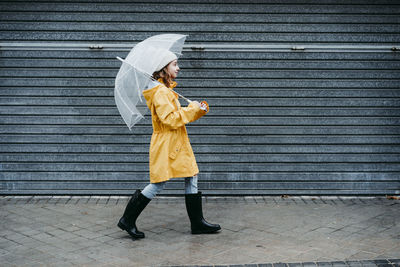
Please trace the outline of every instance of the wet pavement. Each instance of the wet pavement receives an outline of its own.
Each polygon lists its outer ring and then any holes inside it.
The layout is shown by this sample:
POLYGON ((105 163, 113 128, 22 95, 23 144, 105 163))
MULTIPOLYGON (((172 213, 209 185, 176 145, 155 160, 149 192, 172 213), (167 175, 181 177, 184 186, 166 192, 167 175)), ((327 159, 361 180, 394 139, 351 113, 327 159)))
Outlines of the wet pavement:
POLYGON ((203 197, 204 216, 209 222, 221 224, 222 230, 219 234, 201 235, 191 235, 183 197, 156 197, 146 208, 137 221, 138 228, 146 234, 146 239, 132 240, 129 235, 116 226, 128 200, 128 196, 0 196, 0 266, 225 266, 229 265, 242 266, 400 266, 400 200, 383 197, 313 197, 309 196, 265 197, 203 197))

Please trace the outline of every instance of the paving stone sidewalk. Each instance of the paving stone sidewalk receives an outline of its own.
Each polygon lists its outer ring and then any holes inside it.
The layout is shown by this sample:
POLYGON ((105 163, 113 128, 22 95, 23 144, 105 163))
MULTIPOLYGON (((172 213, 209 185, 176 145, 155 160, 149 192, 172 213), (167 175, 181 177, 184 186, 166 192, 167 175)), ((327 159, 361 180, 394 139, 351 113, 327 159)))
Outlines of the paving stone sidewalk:
POLYGON ((126 205, 129 197, 87 196, 0 196, 0 266, 229 266, 342 266, 400 266, 400 200, 375 197, 205 197, 203 202, 205 217, 208 221, 221 224, 223 230, 219 234, 203 235, 191 235, 189 222, 184 205, 184 197, 158 197, 150 203, 139 218, 137 224, 140 230, 146 232, 146 239, 133 241, 126 233, 117 228, 116 224, 126 205))

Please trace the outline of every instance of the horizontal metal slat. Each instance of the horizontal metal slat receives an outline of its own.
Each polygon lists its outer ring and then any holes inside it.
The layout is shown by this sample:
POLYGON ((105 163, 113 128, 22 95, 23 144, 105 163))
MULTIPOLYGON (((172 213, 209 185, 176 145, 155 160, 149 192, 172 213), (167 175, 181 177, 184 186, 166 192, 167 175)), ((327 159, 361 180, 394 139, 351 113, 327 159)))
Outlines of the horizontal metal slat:
MULTIPOLYGON (((262 181, 273 181, 277 182, 284 181, 300 182, 325 181, 352 181, 356 182, 377 181, 398 181, 399 172, 320 172, 300 172, 296 171, 290 172, 239 172, 235 173, 229 172, 209 172, 204 170, 199 172, 199 183, 205 182, 232 181, 232 182, 239 181, 255 182, 262 181)), ((4 171, 3 181, 22 181, 48 181, 91 181, 95 180, 100 182, 117 181, 140 182, 149 182, 149 173, 145 171, 143 172, 122 172, 104 171, 100 172, 96 171, 90 172, 68 172, 56 171, 50 172, 8 171, 4 171)), ((179 179, 173 179, 169 182, 179 182, 179 179)))
MULTIPOLYGON (((302 172, 365 172, 400 172, 400 164, 394 163, 329 163, 325 162, 321 163, 236 163, 206 163, 198 162, 200 171, 203 169, 209 172, 225 172, 230 171, 230 173, 241 172, 264 172, 268 171, 275 172, 291 172, 295 171, 302 172)), ((112 171, 116 172, 137 171, 141 172, 148 171, 148 164, 144 163, 85 163, 6 163, 2 164, 3 171, 28 171, 32 172, 41 171, 47 171, 51 172, 56 171, 83 171, 87 172, 100 171, 112 171)))
MULTIPOLYGON (((266 98, 270 97, 274 98, 279 97, 293 98, 294 97, 311 98, 315 97, 320 98, 324 97, 328 98, 347 97, 372 98, 376 97, 391 98, 400 97, 400 89, 389 88, 357 89, 348 88, 332 89, 328 88, 312 89, 298 89, 296 90, 288 88, 263 88, 247 90, 249 88, 214 88, 210 90, 187 88, 180 88, 174 89, 189 98, 204 98, 211 97, 215 98, 250 97, 255 98, 259 97, 266 98)), ((35 88, 25 87, 3 87, 0 92, 0 96, 5 97, 25 97, 29 96, 34 97, 42 97, 46 96, 51 97, 112 97, 114 94, 114 88, 92 88, 78 87, 74 88, 56 87, 39 87, 35 88)), ((91 110, 102 113, 101 108, 79 107, 74 107, 74 111, 80 114, 88 114, 91 110)), ((57 110, 52 109, 55 115, 62 110, 67 112, 73 109, 60 106, 57 110)), ((114 108, 108 107, 102 107, 108 115, 114 108)), ((13 108, 7 107, 0 107, 0 110, 8 109, 17 111, 18 107, 13 108)), ((33 107, 38 111, 48 109, 48 107, 33 107)), ((27 112, 33 108, 25 105, 27 112)), ((186 106, 186 102, 181 104, 186 106)))
MULTIPOLYGON (((224 143, 212 145, 193 144, 192 147, 195 154, 200 153, 235 153, 239 154, 260 153, 270 154, 271 153, 294 153, 298 154, 311 153, 317 154, 340 153, 357 153, 382 154, 387 153, 389 154, 400 153, 400 146, 384 145, 354 145, 350 144, 344 145, 316 145, 298 144, 287 145, 267 144, 263 145, 257 144, 237 145, 225 144, 224 143)), ((6 144, 0 144, 0 152, 3 153, 90 153, 109 154, 111 158, 114 154, 127 153, 133 155, 137 153, 143 153, 148 154, 149 148, 149 144, 137 144, 133 145, 127 144, 122 145, 106 144, 47 144, 44 146, 41 144, 29 144, 29 147, 25 144, 6 144)))
MULTIPOLYGON (((224 127, 218 126, 202 125, 190 124, 186 127, 190 135, 194 134, 199 135, 206 135, 212 133, 215 135, 227 134, 231 133, 237 135, 325 135, 329 136, 336 135, 398 135, 400 132, 400 125, 388 126, 377 125, 361 126, 355 127, 351 125, 345 126, 336 126, 324 125, 323 127, 319 126, 271 126, 265 127, 261 126, 229 126, 225 125, 224 127)), ((43 134, 64 135, 120 135, 124 134, 147 135, 152 135, 152 129, 150 123, 147 125, 136 125, 132 129, 131 133, 124 124, 104 127, 104 125, 95 126, 91 125, 42 125, 26 124, 22 127, 17 124, 12 124, 8 125, 4 124, 0 126, 0 133, 9 135, 14 134, 39 135, 43 134)))
POLYGON ((45 22, 30 21, 28 22, 0 22, 0 31, 38 31, 89 32, 106 32, 113 31, 121 33, 124 32, 161 32, 168 32, 174 27, 183 32, 191 32, 191 35, 197 32, 225 32, 223 33, 236 32, 265 34, 272 33, 320 33, 374 33, 381 34, 392 33, 397 34, 399 25, 393 24, 364 24, 359 23, 355 24, 311 24, 265 23, 222 23, 198 22, 194 23, 182 22, 178 24, 175 22, 165 22, 159 23, 152 21, 145 23, 135 22, 131 23, 125 22, 81 22, 69 21, 57 22, 59 21, 45 22))
MULTIPOLYGON (((316 182, 312 183, 298 183, 284 182, 278 183, 260 182, 258 188, 265 188, 265 190, 279 190, 292 189, 301 190, 314 189, 335 190, 347 190, 349 187, 355 190, 378 189, 382 188, 384 186, 388 189, 394 190, 399 186, 399 182, 377 182, 359 183, 355 182, 349 183, 341 182, 319 183, 316 182)), ((116 182, 112 183, 90 182, 85 181, 81 182, 65 182, 57 183, 58 182, 47 183, 35 182, 13 183, 13 190, 47 190, 51 188, 64 190, 69 189, 77 189, 84 188, 109 190, 124 189, 135 187, 141 188, 147 185, 146 183, 132 182, 116 182)), ((211 187, 208 183, 200 184, 198 186, 204 190, 208 189, 217 190, 226 190, 227 186, 234 190, 235 188, 244 190, 249 189, 255 189, 257 188, 253 183, 237 182, 233 186, 226 183, 221 182, 219 183, 213 183, 211 187)), ((182 184, 176 183, 168 183, 165 190, 180 190, 182 195, 184 192, 182 184)), ((8 187, 6 183, 5 185, 6 189, 8 187)))
POLYGON ((227 14, 232 13, 249 13, 253 14, 262 13, 282 13, 317 14, 315 13, 330 14, 395 14, 399 14, 399 5, 337 5, 329 4, 328 6, 315 4, 306 5, 285 5, 273 4, 275 5, 261 4, 244 5, 236 4, 213 3, 203 4, 190 4, 184 3, 180 4, 172 3, 164 3, 161 8, 159 3, 129 3, 116 5, 115 3, 97 3, 94 7, 92 3, 81 3, 77 5, 74 3, 35 3, 35 5, 23 5, 12 3, 0 3, 0 9, 4 11, 31 11, 52 12, 57 11, 80 12, 106 12, 110 13, 115 12, 136 12, 151 13, 162 10, 163 13, 179 13, 183 12, 198 13, 223 13, 227 14))
MULTIPOLYGON (((233 69, 229 70, 223 69, 187 69, 179 73, 179 79, 190 79, 194 78, 213 79, 288 79, 361 79, 369 80, 380 79, 396 79, 400 80, 400 71, 396 70, 308 70, 292 70, 288 69, 282 70, 269 70, 263 69, 253 70, 233 69)), ((21 69, 4 69, 0 71, 0 76, 7 77, 7 81, 12 81, 12 79, 31 77, 37 79, 37 78, 52 79, 56 78, 58 79, 65 78, 70 79, 79 78, 77 79, 85 78, 102 79, 106 78, 115 79, 119 69, 66 69, 62 68, 56 69, 52 68, 46 69, 39 68, 35 69, 29 68, 21 69)))
MULTIPOLYGON (((391 107, 396 108, 400 106, 400 99, 394 98, 360 98, 356 97, 352 98, 348 97, 338 98, 258 98, 241 98, 225 97, 215 98, 204 96, 211 107, 288 107, 367 107, 371 108, 376 107, 391 107)), ((114 99, 111 97, 0 97, 0 104, 5 106, 18 105, 38 105, 43 106, 48 105, 63 106, 110 106, 116 108, 114 99)))
MULTIPOLYGON (((182 56, 179 60, 246 60, 277 60, 282 62, 286 60, 320 60, 325 63, 328 60, 350 61, 359 60, 384 60, 386 61, 399 60, 399 53, 393 53, 392 46, 376 45, 363 45, 359 44, 350 46, 348 45, 305 45, 305 50, 300 53, 292 50, 292 46, 288 45, 267 45, 269 44, 257 45, 248 44, 242 45, 202 44, 204 51, 192 51, 193 44, 187 43, 184 47, 182 56)), ((0 42, 0 50, 3 58, 16 59, 20 58, 24 59, 28 58, 52 60, 57 59, 83 59, 87 60, 100 59, 107 59, 116 64, 116 55, 125 58, 135 44, 130 44, 112 43, 108 44, 100 43, 103 49, 99 50, 90 50, 89 47, 94 43, 48 43, 44 42, 32 43, 8 43, 0 42)))
MULTIPOLYGON (((196 122, 197 125, 219 125, 223 126, 234 125, 257 125, 261 126, 278 125, 315 125, 319 126, 330 125, 351 125, 355 126, 362 125, 391 125, 395 126, 400 124, 400 117, 324 117, 320 116, 316 117, 283 117, 269 117, 265 116, 259 117, 227 117, 207 116, 196 122)), ((28 124, 60 124, 67 125, 71 124, 96 125, 121 125, 123 119, 118 116, 72 116, 68 117, 64 116, 0 116, 0 124, 14 124, 18 123, 19 125, 28 124)))
POLYGON ((357 24, 370 23, 374 24, 399 23, 400 19, 399 16, 388 14, 339 14, 331 14, 327 13, 323 14, 313 13, 315 14, 290 14, 292 13, 281 14, 261 13, 249 15, 237 13, 233 16, 227 15, 223 13, 200 13, 182 12, 178 15, 169 13, 164 13, 160 10, 156 10, 152 13, 128 12, 88 12, 83 15, 79 12, 70 12, 54 11, 42 12, 38 11, 34 12, 28 11, 21 12, 1 10, 0 15, 3 21, 51 21, 64 22, 69 21, 84 22, 88 21, 93 22, 102 22, 106 21, 115 22, 131 22, 135 23, 146 22, 156 22, 163 23, 174 22, 197 23, 205 22, 228 23, 353 23, 357 24))
MULTIPOLYGON (((233 42, 254 43, 272 43, 276 42, 285 43, 329 43, 352 44, 356 43, 371 44, 389 44, 395 46, 400 42, 400 34, 396 33, 339 33, 277 33, 271 34, 245 33, 210 33, 206 32, 198 33, 180 31, 181 34, 190 34, 188 41, 194 43, 199 42, 203 43, 208 41, 227 43, 233 42)), ((1 33, 3 41, 17 41, 21 42, 28 41, 34 41, 39 42, 64 40, 71 42, 96 42, 100 41, 105 43, 116 42, 124 42, 129 43, 141 41, 153 35, 161 33, 162 32, 152 32, 150 35, 146 33, 128 32, 75 32, 43 31, 29 31, 29 33, 22 31, 4 31, 1 33)), ((177 32, 171 29, 171 33, 177 32)))
MULTIPOLYGON (((295 108, 259 107, 252 108, 250 107, 245 108, 239 107, 210 107, 210 111, 207 115, 207 117, 219 116, 240 117, 262 116, 265 117, 275 116, 284 117, 299 117, 316 116, 321 117, 323 116, 330 117, 400 117, 400 108, 339 108, 341 109, 327 107, 323 108, 303 108, 299 107, 295 108)), ((0 108, 0 115, 5 116, 3 115, 13 116, 17 115, 48 116, 55 116, 59 115, 64 116, 76 116, 78 119, 83 116, 114 116, 119 117, 119 111, 114 107, 100 107, 96 108, 78 107, 38 107, 16 106, 5 106, 0 108)), ((151 120, 149 110, 145 116, 146 119, 151 120)))
MULTIPOLYGON (((347 60, 349 61, 339 60, 331 60, 327 61, 307 59, 305 60, 286 60, 282 59, 264 60, 256 60, 252 59, 246 60, 235 60, 237 59, 226 60, 212 59, 214 60, 196 59, 185 59, 184 57, 179 59, 179 65, 181 69, 181 73, 201 69, 225 69, 223 70, 233 69, 237 70, 248 69, 255 71, 258 69, 263 70, 271 69, 289 70, 293 69, 302 71, 311 70, 315 71, 330 70, 364 71, 371 70, 379 71, 384 70, 396 70, 400 69, 400 55, 397 61, 373 61, 369 60, 361 61, 347 60)), ((15 76, 21 76, 23 74, 15 73, 17 69, 25 71, 33 71, 34 74, 37 69, 41 71, 55 71, 70 70, 70 68, 91 71, 110 71, 110 69, 118 70, 121 65, 115 58, 93 59, 88 58, 84 59, 57 58, 33 59, 27 58, 25 59, 19 58, 8 58, 0 60, 0 67, 8 69, 6 70, 1 70, 1 74, 8 72, 15 76), (50 69, 42 69, 44 68, 52 68, 50 69)))
MULTIPOLYGON (((330 163, 388 163, 400 163, 400 154, 390 154, 356 153, 314 154, 301 153, 297 154, 255 153, 249 153, 245 154, 239 153, 219 153, 219 150, 212 153, 196 153, 196 160, 200 163, 216 163, 220 162, 239 163, 330 163)), ((147 163, 149 159, 147 153, 129 153, 109 154, 103 153, 99 154, 85 153, 69 153, 65 154, 59 153, 31 153, 27 154, 15 153, 5 153, 0 155, 1 164, 16 163, 70 163, 74 162, 79 163, 93 163, 97 164, 104 163, 147 163)))
MULTIPOLYGON (((400 144, 400 135, 342 135, 344 136, 336 135, 293 135, 243 135, 229 131, 225 134, 219 135, 208 134, 210 135, 190 135, 190 140, 192 144, 239 144, 243 145, 250 144, 257 144, 261 145, 270 144, 322 144, 363 144, 368 145, 375 144, 381 144, 396 145, 400 144)), ((11 135, 4 134, 0 136, 0 143, 27 143, 45 144, 50 143, 71 144, 75 143, 84 144, 150 144, 151 135, 132 135, 128 130, 126 134, 112 135, 55 135, 51 134, 29 135, 19 135, 15 134, 11 135)))
MULTIPOLYGON (((211 88, 241 88, 245 87, 250 88, 290 88, 299 89, 304 88, 308 89, 323 88, 363 88, 367 89, 382 88, 400 88, 400 79, 378 79, 374 80, 352 79, 232 79, 224 79, 220 78, 216 79, 196 79, 192 78, 187 80, 178 80, 180 88, 186 87, 191 88, 204 88, 204 90, 211 88)), ((45 78, 31 78, 17 78, 13 79, 5 78, 0 78, 0 87, 54 87, 58 86, 63 87, 81 87, 114 88, 115 78, 99 78, 95 79, 85 78, 45 78)))

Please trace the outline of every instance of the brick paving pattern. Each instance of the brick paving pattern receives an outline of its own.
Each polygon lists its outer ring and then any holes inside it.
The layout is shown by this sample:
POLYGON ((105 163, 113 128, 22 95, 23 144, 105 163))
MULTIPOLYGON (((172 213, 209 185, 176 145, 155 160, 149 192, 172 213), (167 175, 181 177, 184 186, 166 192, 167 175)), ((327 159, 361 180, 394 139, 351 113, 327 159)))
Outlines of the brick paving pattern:
POLYGON ((221 224, 223 229, 221 233, 208 235, 191 235, 183 197, 158 197, 150 203, 139 218, 137 224, 146 235, 145 239, 133 241, 125 232, 115 226, 125 207, 129 197, 83 196, 0 196, 0 266, 248 266, 269 266, 273 267, 306 266, 400 266, 400 201, 382 197, 205 197, 203 202, 205 217, 208 221, 221 224))

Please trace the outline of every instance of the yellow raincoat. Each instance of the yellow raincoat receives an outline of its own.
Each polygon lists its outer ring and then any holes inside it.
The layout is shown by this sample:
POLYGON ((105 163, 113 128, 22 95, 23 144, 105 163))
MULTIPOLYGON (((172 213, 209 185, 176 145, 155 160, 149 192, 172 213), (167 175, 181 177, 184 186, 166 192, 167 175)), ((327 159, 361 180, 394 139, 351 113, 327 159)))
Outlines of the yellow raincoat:
POLYGON ((196 175, 199 171, 195 158, 187 133, 185 125, 198 119, 207 113, 199 108, 197 104, 191 103, 186 107, 181 107, 176 93, 171 90, 177 85, 174 81, 169 90, 164 84, 160 78, 161 83, 152 88, 142 91, 146 101, 147 105, 151 111, 152 119, 153 132, 151 140, 149 157, 150 179, 150 183, 157 183, 169 180, 170 178, 187 177, 196 175))

